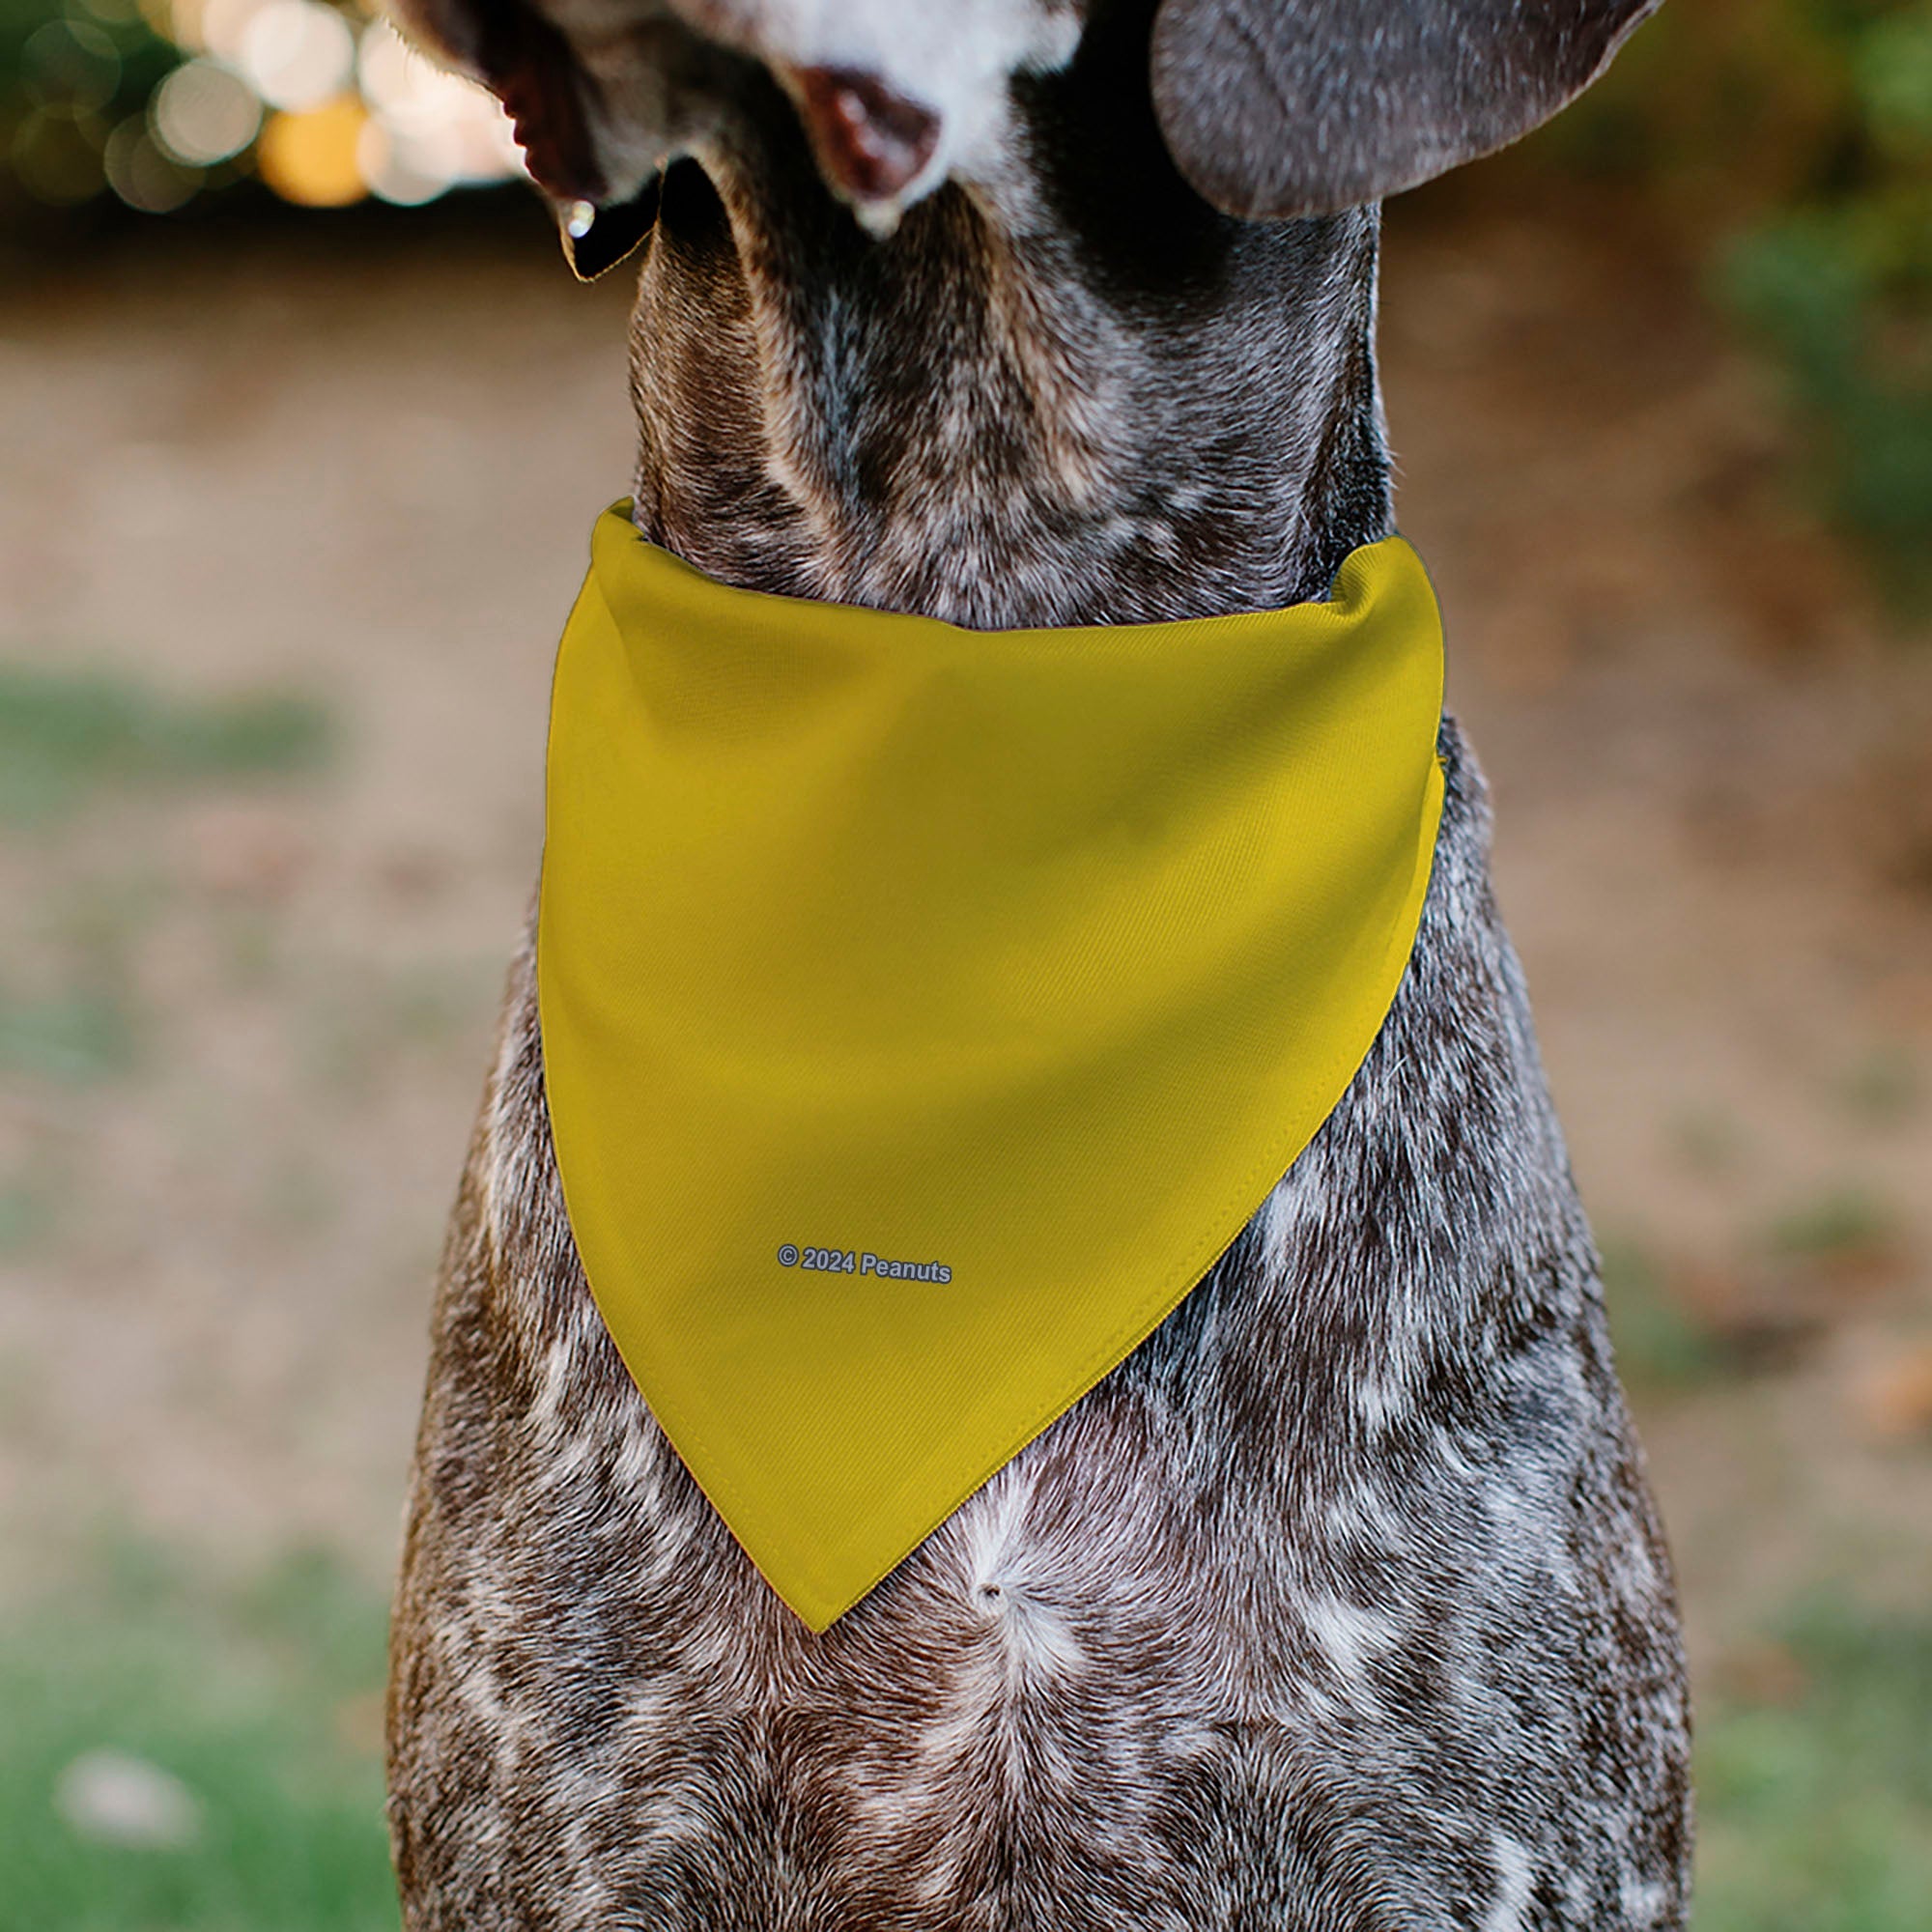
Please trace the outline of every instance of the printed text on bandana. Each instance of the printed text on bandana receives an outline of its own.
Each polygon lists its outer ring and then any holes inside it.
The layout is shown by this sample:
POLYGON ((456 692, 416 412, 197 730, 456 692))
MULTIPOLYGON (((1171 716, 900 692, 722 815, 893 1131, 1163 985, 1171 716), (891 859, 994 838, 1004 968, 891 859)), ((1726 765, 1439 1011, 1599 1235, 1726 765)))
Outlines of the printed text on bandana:
POLYGON ((777 1258, 781 1265, 812 1270, 874 1275, 885 1278, 918 1280, 944 1283, 952 1281, 952 1269, 940 1262, 917 1263, 884 1259, 869 1251, 856 1251, 818 1247, 802 1247, 787 1242, 779 1248, 777 1258))

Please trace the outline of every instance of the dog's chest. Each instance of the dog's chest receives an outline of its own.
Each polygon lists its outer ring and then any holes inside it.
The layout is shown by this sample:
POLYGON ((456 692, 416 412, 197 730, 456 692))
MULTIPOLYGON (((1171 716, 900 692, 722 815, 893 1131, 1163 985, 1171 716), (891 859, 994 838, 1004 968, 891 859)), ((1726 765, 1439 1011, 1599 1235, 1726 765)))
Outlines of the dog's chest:
POLYGON ((1669 1925, 1682 1884, 1682 1687, 1668 1579, 1605 1347, 1585 1236, 1544 1094, 1514 963, 1487 902, 1480 805, 1450 735, 1451 799, 1417 954, 1388 1024, 1343 1104, 1218 1266, 1157 1331, 823 1636, 810 1636, 753 1571, 638 1400, 581 1284, 550 1163, 527 984, 518 992, 453 1250, 423 1447, 398 1647, 434 1626, 402 1684, 398 1856, 428 1870, 476 1856, 475 1816, 496 1819, 499 1883, 529 1888, 527 1922, 799 1927, 988 1925, 1669 1925), (472 1830, 446 1838, 412 1793, 412 1771, 467 1806, 472 1830))

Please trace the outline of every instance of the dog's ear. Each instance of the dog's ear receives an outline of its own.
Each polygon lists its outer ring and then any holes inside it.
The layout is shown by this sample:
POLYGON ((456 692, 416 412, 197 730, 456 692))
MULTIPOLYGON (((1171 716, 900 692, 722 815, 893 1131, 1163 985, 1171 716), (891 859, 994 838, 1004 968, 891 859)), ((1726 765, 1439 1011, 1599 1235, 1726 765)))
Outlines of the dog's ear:
POLYGON ((1395 193, 1507 144, 1553 115, 1600 73, 1626 37, 1661 0, 1161 0, 1152 34, 1152 91, 1157 119, 1177 166, 1198 192, 1225 213, 1257 219, 1325 213, 1395 193))

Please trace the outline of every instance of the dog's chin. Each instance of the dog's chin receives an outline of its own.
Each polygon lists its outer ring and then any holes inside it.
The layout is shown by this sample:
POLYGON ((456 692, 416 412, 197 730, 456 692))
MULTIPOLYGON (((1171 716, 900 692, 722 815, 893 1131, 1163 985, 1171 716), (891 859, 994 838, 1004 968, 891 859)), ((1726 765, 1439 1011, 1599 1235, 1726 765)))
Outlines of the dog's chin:
MULTIPOLYGON (((611 199, 577 196, 546 183, 534 164, 528 169, 554 213, 565 258, 579 281, 592 282, 629 258, 649 238, 664 213, 665 169, 681 164, 704 178, 716 196, 701 153, 668 151, 659 167, 633 195, 611 199)), ((928 168, 922 179, 911 179, 918 170, 908 170, 906 180, 892 182, 886 191, 857 191, 843 169, 826 165, 822 155, 814 154, 819 181, 827 192, 844 205, 860 227, 877 241, 891 237, 908 207, 926 196, 937 184, 928 168)))

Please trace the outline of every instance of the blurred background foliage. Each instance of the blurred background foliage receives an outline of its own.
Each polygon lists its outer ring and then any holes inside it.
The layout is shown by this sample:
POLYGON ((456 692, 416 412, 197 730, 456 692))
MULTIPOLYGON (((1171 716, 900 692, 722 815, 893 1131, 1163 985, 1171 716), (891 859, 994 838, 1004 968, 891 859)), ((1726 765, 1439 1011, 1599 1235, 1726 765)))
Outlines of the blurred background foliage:
MULTIPOLYGON (((1804 488, 1836 524, 1860 540, 1883 582, 1917 603, 1932 590, 1932 9, 1926 0, 1679 0, 1637 35, 1605 82, 1536 143, 1535 166, 1620 181, 1689 235, 1719 238, 1710 286, 1719 307, 1777 360, 1804 435, 1804 488)), ((503 117, 477 92, 421 63, 369 9, 312 0, 0 0, 0 226, 97 219, 110 210, 179 219, 221 197, 336 207, 371 198, 409 206, 517 173, 518 156, 503 117)))
POLYGON ((1887 582, 1918 599, 1932 588, 1925 552, 1932 533, 1932 8, 1923 0, 1698 0, 1669 7, 1636 38, 1603 85, 1545 137, 1565 164, 1638 185, 1684 235, 1720 236, 1710 283, 1721 309, 1776 355, 1804 428, 1816 498, 1838 525, 1861 539, 1887 582))
POLYGON ((454 186, 506 181, 520 168, 505 118, 479 90, 430 68, 369 10, 311 0, 0 0, 0 218, 44 231, 63 213, 72 222, 120 210, 151 217, 182 215, 214 197, 270 200, 301 207, 341 207, 371 198, 406 206, 429 202, 454 186))

